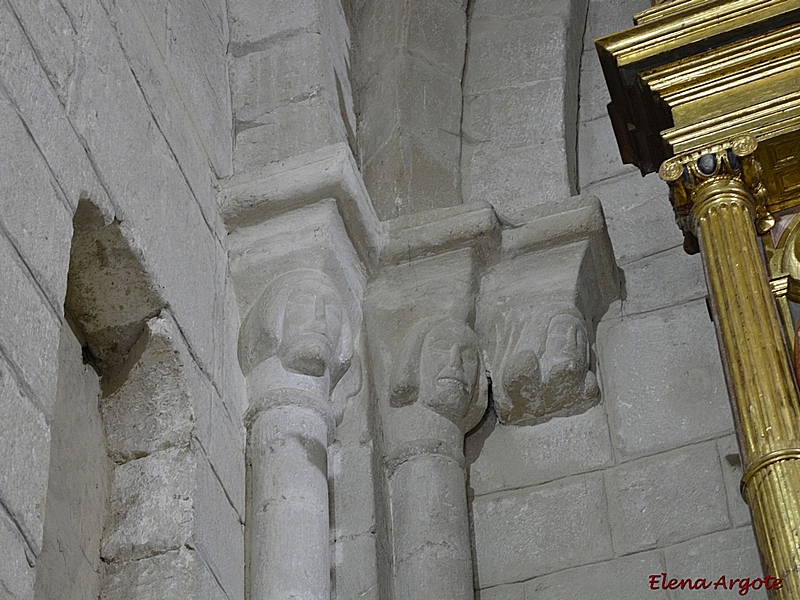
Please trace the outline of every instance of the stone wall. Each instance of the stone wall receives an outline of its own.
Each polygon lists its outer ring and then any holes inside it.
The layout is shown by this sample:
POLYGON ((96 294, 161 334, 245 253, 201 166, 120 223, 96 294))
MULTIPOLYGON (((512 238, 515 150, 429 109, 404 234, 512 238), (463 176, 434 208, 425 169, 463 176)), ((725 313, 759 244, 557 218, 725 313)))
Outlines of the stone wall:
MULTIPOLYGON (((476 561, 476 582, 481 600, 564 600, 578 597, 637 598, 712 598, 735 591, 650 591, 647 576, 664 572, 678 578, 759 577, 761 570, 747 509, 738 491, 741 471, 714 329, 704 300, 707 293, 700 256, 687 256, 668 201, 666 186, 653 174, 643 179, 636 168, 622 165, 605 107, 609 99, 592 40, 631 26, 631 15, 648 7, 649 3, 590 0, 581 60, 578 164, 581 196, 600 199, 616 259, 623 277, 622 298, 602 317, 595 344, 603 402, 584 414, 530 427, 503 427, 492 415, 467 441, 476 561)), ((766 598, 765 591, 749 593, 766 598)))
POLYGON ((621 164, 605 110, 607 97, 592 39, 628 27, 642 0, 465 1, 295 0, 7 0, 0 3, 0 159, 7 194, 0 211, 0 598, 62 598, 263 600, 252 591, 296 583, 285 573, 314 570, 316 593, 341 600, 445 600, 446 593, 491 600, 701 597, 649 590, 648 575, 665 571, 677 577, 755 576, 760 572, 746 508, 738 494, 738 456, 699 257, 683 254, 663 183, 621 164), (283 341, 316 339, 293 363, 283 341))
POLYGON ((228 22, 225 1, 167 3, 84 0, 32 2, 14 0, 0 5, 0 27, 5 44, 0 56, 0 129, 5 199, 0 205, 0 266, 0 370, 2 377, 0 444, 0 596, 19 598, 65 598, 173 597, 242 598, 243 560, 244 436, 239 414, 244 399, 241 375, 225 324, 239 321, 227 277, 226 235, 216 205, 216 180, 232 172, 232 139, 227 68, 228 22), (164 413, 178 417, 167 389, 158 397, 163 374, 176 371, 188 413, 177 435, 159 433, 158 426, 172 429, 164 413), (98 411, 114 390, 123 407, 115 415, 128 423, 127 452, 104 454, 112 448, 113 417, 98 411), (113 474, 102 484, 102 472, 81 474, 92 462, 112 464, 113 474), (91 238, 91 248, 71 261, 70 247, 91 238), (149 376, 136 376, 147 369, 148 352, 162 352, 149 376), (58 343, 73 327, 81 341, 58 343), (174 357, 173 371, 158 371, 166 357, 174 357), (89 212, 72 222, 80 203, 89 212), (48 486, 59 499, 47 504, 48 486), (161 351, 151 346, 154 339, 167 344, 161 351), (70 288, 71 309, 63 309, 70 288))

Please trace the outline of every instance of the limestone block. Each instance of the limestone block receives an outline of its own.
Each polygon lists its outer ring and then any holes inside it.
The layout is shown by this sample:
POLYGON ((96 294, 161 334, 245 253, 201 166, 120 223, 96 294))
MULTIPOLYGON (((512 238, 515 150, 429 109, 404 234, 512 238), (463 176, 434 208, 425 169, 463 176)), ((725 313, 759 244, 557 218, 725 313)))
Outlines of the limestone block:
POLYGON ((364 89, 373 86, 372 81, 375 76, 384 70, 389 63, 397 59, 402 52, 402 46, 406 31, 406 27, 408 4, 386 0, 373 0, 366 3, 355 19, 353 27, 356 40, 353 64, 353 79, 357 86, 356 93, 360 98, 364 89))
POLYGON ((10 238, 54 306, 61 306, 66 288, 66 277, 69 255, 63 250, 69 247, 72 230, 71 224, 72 210, 62 197, 45 161, 10 101, 3 94, 0 98, 0 163, 3 167, 1 184, 9 201, 0 204, 0 224, 10 238))
POLYGON ((700 255, 687 255, 682 248, 674 248, 628 263, 624 271, 624 276, 626 294, 623 303, 623 314, 629 315, 680 304, 705 297, 708 293, 700 255))
POLYGON ((482 587, 519 581, 558 570, 610 558, 612 554, 611 538, 601 475, 590 474, 570 478, 544 485, 480 497, 473 500, 472 505, 477 577, 482 587))
POLYGON ((0 280, 3 284, 0 288, 0 338, 0 344, 6 356, 24 378, 24 385, 30 386, 34 400, 48 417, 51 413, 53 400, 55 396, 57 373, 57 354, 60 325, 52 309, 34 283, 15 250, 6 238, 0 233, 0 280))
MULTIPOLYGON (((120 45, 133 72, 146 102, 160 128, 208 222, 215 231, 221 230, 212 188, 212 173, 209 162, 220 176, 230 175, 231 131, 229 112, 220 120, 227 130, 207 150, 200 133, 209 127, 219 127, 213 120, 220 121, 219 115, 212 117, 190 109, 189 96, 177 82, 182 81, 170 72, 166 62, 166 49, 160 50, 160 44, 166 45, 166 9, 163 3, 153 0, 106 0, 120 45), (228 147, 223 158, 214 154, 215 146, 224 145, 226 138, 228 147), (200 117, 207 119, 201 123, 200 117)), ((201 81, 195 84, 199 87, 211 85, 201 81)))
POLYGON ((469 165, 469 183, 465 198, 472 201, 481 200, 491 202, 502 222, 521 224, 535 217, 548 215, 580 207, 584 204, 578 196, 571 196, 569 174, 566 162, 566 148, 563 141, 552 141, 536 146, 504 150, 493 149, 482 144, 473 147, 469 165))
POLYGON ((334 451, 332 456, 333 486, 333 525, 337 540, 373 531, 376 525, 372 460, 372 446, 370 445, 341 446, 334 451))
POLYGON ((613 462, 605 412, 602 406, 597 406, 582 414, 570 417, 557 418, 536 426, 506 426, 489 420, 467 437, 466 455, 469 466, 469 485, 476 496, 502 490, 518 488, 542 483, 570 475, 591 471, 610 466, 613 462))
POLYGON ((617 262, 621 265, 644 256, 682 245, 683 237, 674 220, 674 215, 668 199, 668 188, 655 174, 643 178, 637 173, 630 173, 587 186, 581 190, 585 195, 596 196, 602 203, 617 262))
POLYGON ((449 153, 430 153, 424 147, 425 143, 411 137, 394 136, 363 169, 364 181, 373 201, 377 215, 381 220, 385 220, 426 210, 458 205, 462 202, 458 192, 459 170, 457 158, 449 153))
MULTIPOLYGON (((194 598, 205 600, 232 600, 232 597, 225 593, 225 591, 221 588, 219 583, 207 564, 202 560, 202 556, 198 556, 195 573, 195 594, 194 598)), ((233 600, 239 600, 234 597, 233 600)))
POLYGON ((605 396, 607 400, 614 444, 622 460, 657 452, 717 436, 732 431, 733 424, 713 326, 709 319, 705 302, 699 300, 684 305, 602 323, 599 328, 597 349, 605 396), (631 370, 632 365, 648 365, 635 370, 635 376, 631 370))
POLYGON ((449 76, 460 80, 464 64, 466 37, 466 17, 459 1, 450 1, 424 0, 406 4, 408 26, 407 29, 406 46, 411 53, 419 53, 449 76))
POLYGON ((11 0, 10 5, 23 27, 52 85, 62 102, 66 99, 70 79, 75 70, 78 50, 78 37, 71 21, 71 16, 65 10, 62 4, 56 0, 47 0, 43 2, 27 2, 23 0, 11 0))
POLYGON ((580 123, 578 133, 580 176, 580 184, 581 188, 596 182, 619 175, 638 174, 638 169, 631 165, 626 165, 622 163, 610 120, 606 115, 594 120, 580 123))
POLYGON ((121 565, 111 565, 101 600, 156 600, 169 598, 171 600, 192 600, 201 596, 196 596, 193 575, 197 565, 195 553, 183 547, 179 549, 121 565))
POLYGON ((482 93, 468 98, 465 105, 464 118, 464 135, 472 143, 480 143, 485 148, 505 149, 540 144, 546 141, 564 139, 564 80, 556 78, 537 82, 523 87, 506 88, 482 93))
POLYGON ((740 492, 740 485, 742 474, 742 467, 736 436, 729 436, 718 440, 718 447, 728 502, 729 513, 734 527, 743 526, 751 523, 750 511, 740 492))
POLYGON ((98 405, 100 387, 97 375, 91 367, 83 363, 81 346, 67 323, 62 326, 59 350, 59 370, 57 394, 52 421, 49 471, 42 551, 37 563, 36 595, 40 598, 98 598, 105 566, 99 557, 111 477, 112 465, 108 457, 106 438, 98 405))
POLYGON ((50 431, 43 414, 22 394, 11 370, 5 361, 0 360, 0 455, 4 456, 0 464, 0 511, 9 511, 22 529, 23 534, 33 552, 38 555, 42 545, 50 452, 50 431))
POLYGON ((109 509, 101 557, 107 562, 125 562, 180 548, 191 536, 194 526, 194 516, 196 460, 189 449, 173 448, 119 465, 114 471, 109 509))
POLYGON ((606 471, 605 476, 610 519, 616 554, 625 554, 668 545, 729 526, 728 514, 716 443, 711 441, 628 463, 606 471))
POLYGON ((149 321, 143 338, 137 342, 137 346, 144 346, 136 362, 128 372, 122 387, 100 402, 107 435, 110 457, 116 462, 124 462, 175 446, 186 446, 189 442, 194 424, 192 400, 187 389, 185 371, 192 365, 186 365, 176 347, 179 331, 164 318, 154 318, 149 321))
POLYGON ((229 413, 236 416, 243 414, 246 407, 247 400, 245 379, 240 367, 237 354, 238 334, 241 321, 235 295, 232 280, 226 276, 225 289, 223 327, 223 342, 219 350, 222 354, 222 400, 229 413))
POLYGON ((668 596, 666 591, 652 591, 649 586, 647 575, 654 573, 660 573, 662 569, 662 560, 659 552, 648 552, 614 560, 576 568, 532 580, 525 585, 526 598, 534 598, 538 600, 570 600, 583 597, 593 597, 598 594, 605 598, 631 599, 640 598, 652 598, 658 600, 666 600, 668 596))
POLYGON ((220 399, 218 395, 212 392, 211 425, 208 443, 206 450, 208 458, 218 476, 223 487, 233 506, 239 515, 244 515, 245 505, 245 460, 245 431, 238 413, 231 414, 220 399))
POLYGON ((168 50, 166 64, 180 91, 217 175, 223 177, 232 174, 231 156, 232 152, 231 103, 227 65, 227 46, 218 36, 219 16, 216 21, 203 2, 199 7, 194 0, 173 0, 167 4, 168 50))
POLYGON ((338 539, 335 545, 334 581, 336 598, 348 598, 368 600, 380 600, 376 559, 376 539, 374 533, 367 533, 346 539, 338 539))
POLYGON ((194 531, 192 537, 193 544, 203 557, 225 592, 232 598, 244 598, 244 527, 238 513, 230 503, 220 482, 211 465, 201 457, 197 458, 197 487, 193 498, 194 510, 194 531))
POLYGON ((581 123, 608 116, 606 105, 610 102, 610 97, 598 56, 593 45, 586 47, 581 57, 580 78, 580 115, 579 119, 581 123))
POLYGON ((257 169, 278 160, 313 150, 322 146, 347 141, 347 135, 338 113, 336 101, 326 93, 317 95, 281 106, 260 118, 253 126, 238 130, 236 137, 236 149, 234 155, 234 169, 237 173, 257 169))
POLYGON ((229 14, 231 49, 234 55, 241 55, 245 53, 261 40, 265 40, 284 32, 292 32, 298 30, 319 31, 320 10, 319 5, 323 0, 282 0, 266 3, 260 0, 234 0, 229 3, 229 14))
MULTIPOLYGON (((764 576, 756 546, 754 535, 750 526, 700 537, 664 550, 666 561, 666 571, 669 578, 703 578, 716 582, 721 576, 725 576, 729 587, 731 578, 760 578, 764 576)), ((711 588, 702 592, 702 598, 715 599, 729 598, 740 594, 740 588, 737 584, 733 589, 711 588)), ((686 589, 678 589, 671 592, 676 600, 688 600, 698 597, 701 593, 686 589)), ((768 595, 762 586, 761 589, 749 589, 745 597, 766 600, 768 595)))
POLYGON ((234 116, 241 128, 250 122, 258 122, 261 117, 285 104, 311 98, 317 95, 324 89, 330 94, 335 94, 334 70, 325 40, 315 32, 301 32, 287 38, 274 41, 261 50, 251 52, 232 61, 231 68, 231 88, 234 116))
POLYGON ((6 3, 0 6, 0 34, 15 51, 0 54, 0 69, 5 89, 42 153, 70 205, 74 208, 82 195, 89 197, 108 215, 112 214, 107 195, 96 174, 83 147, 65 114, 64 109, 23 32, 6 3))
POLYGON ((170 304, 190 344, 204 368, 213 363, 214 332, 209 315, 214 314, 216 299, 214 245, 218 244, 186 182, 163 135, 154 122, 103 8, 95 3, 87 3, 83 15, 86 25, 86 38, 83 56, 85 69, 77 73, 72 82, 68 112, 75 129, 83 138, 94 158, 94 163, 118 207, 116 217, 134 232, 133 238, 166 302, 170 304))
POLYGON ((14 600, 34 600, 34 587, 36 572, 34 568, 30 566, 26 557, 26 550, 24 542, 4 515, 0 519, 0 587, 3 591, 5 597, 14 600))
POLYGON ((486 589, 481 589, 476 597, 482 600, 526 600, 525 593, 525 583, 518 583, 516 584, 502 585, 493 587, 486 589))
POLYGON ((554 78, 566 79, 567 73, 567 21, 563 15, 541 15, 534 18, 507 18, 485 17, 472 19, 470 35, 470 53, 465 85, 470 94, 554 78))
POLYGON ((403 73, 401 66, 405 63, 403 57, 397 57, 380 71, 359 94, 359 104, 361 117, 359 124, 359 134, 360 154, 363 159, 364 165, 370 163, 378 152, 388 141, 392 137, 396 137, 401 134, 397 130, 402 119, 400 111, 400 79, 403 73))

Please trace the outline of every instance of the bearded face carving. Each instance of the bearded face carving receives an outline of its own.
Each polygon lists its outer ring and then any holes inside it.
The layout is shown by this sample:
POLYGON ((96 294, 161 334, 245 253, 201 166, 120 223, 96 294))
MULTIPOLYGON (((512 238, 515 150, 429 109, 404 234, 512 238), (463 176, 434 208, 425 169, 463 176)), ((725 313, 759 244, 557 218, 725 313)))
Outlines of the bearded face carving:
POLYGON ((568 416, 583 412, 599 401, 599 390, 595 375, 590 371, 589 347, 586 329, 582 319, 569 309, 557 312, 545 321, 513 319, 503 334, 506 338, 507 344, 505 352, 494 360, 500 363, 499 389, 495 393, 496 408, 501 422, 508 424, 536 424, 557 416, 568 416), (536 344, 535 328, 545 326, 543 343, 536 344))
POLYGON ((405 337, 399 359, 395 364, 392 375, 391 405, 397 407, 404 406, 419 402, 435 412, 462 426, 466 430, 475 425, 486 410, 487 390, 480 349, 475 333, 466 325, 450 319, 436 321, 425 320, 417 324, 405 337))
POLYGON ((286 273, 273 280, 246 318, 240 332, 239 357, 243 372, 246 376, 260 363, 277 355, 285 371, 321 378, 327 371, 330 375, 332 389, 349 367, 353 352, 353 344, 349 320, 338 292, 327 275, 318 270, 304 269, 286 273))

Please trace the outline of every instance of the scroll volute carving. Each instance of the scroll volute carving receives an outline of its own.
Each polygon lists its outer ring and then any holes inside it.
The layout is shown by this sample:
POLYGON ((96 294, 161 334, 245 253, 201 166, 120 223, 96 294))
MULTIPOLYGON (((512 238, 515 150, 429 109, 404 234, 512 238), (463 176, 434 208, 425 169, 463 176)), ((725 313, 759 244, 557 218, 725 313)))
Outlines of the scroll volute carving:
POLYGON ((454 422, 464 431, 468 431, 479 422, 487 407, 488 389, 481 350, 475 332, 465 324, 451 319, 424 319, 415 325, 403 339, 401 350, 393 367, 390 402, 393 407, 400 407, 418 403, 454 422))
POLYGON ((495 326, 495 344, 493 361, 493 397, 499 420, 505 424, 527 425, 540 423, 557 416, 568 416, 581 413, 599 402, 599 387, 594 373, 589 370, 590 360, 588 336, 583 319, 576 307, 565 306, 533 316, 513 313, 498 319, 495 326))
POLYGON ((341 297, 330 278, 320 270, 301 269, 284 273, 273 280, 250 311, 240 329, 239 348, 239 361, 245 376, 249 375, 258 365, 275 356, 287 372, 319 378, 329 373, 331 391, 349 368, 353 354, 353 343, 351 325, 341 297))

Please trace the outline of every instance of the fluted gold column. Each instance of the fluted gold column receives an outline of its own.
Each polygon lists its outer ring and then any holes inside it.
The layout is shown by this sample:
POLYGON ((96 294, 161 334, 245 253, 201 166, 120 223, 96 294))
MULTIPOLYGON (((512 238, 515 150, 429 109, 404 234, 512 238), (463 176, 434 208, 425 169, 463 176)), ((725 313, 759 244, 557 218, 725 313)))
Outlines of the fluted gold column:
MULTIPOLYGON (((751 138, 733 144, 733 149, 703 155, 715 157, 714 172, 706 175, 696 166, 701 162, 664 164, 661 176, 670 181, 677 213, 684 204, 686 215, 699 242, 704 263, 743 462, 742 491, 749 505, 766 574, 782 579, 781 589, 771 591, 775 599, 800 599, 800 434, 800 406, 775 304, 772 298, 754 224, 760 209, 755 197, 761 195, 759 167, 752 157, 756 142, 751 138)), ((712 158, 707 158, 705 171, 711 171, 712 158)))

